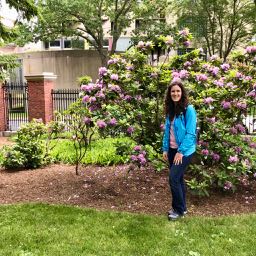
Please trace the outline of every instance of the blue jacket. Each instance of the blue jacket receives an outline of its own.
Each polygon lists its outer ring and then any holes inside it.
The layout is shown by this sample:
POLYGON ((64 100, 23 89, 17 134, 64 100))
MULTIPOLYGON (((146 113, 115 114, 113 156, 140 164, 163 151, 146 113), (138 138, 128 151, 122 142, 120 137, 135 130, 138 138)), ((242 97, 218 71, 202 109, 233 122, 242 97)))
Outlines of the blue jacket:
MULTIPOLYGON (((185 117, 184 117, 183 113, 176 117, 174 121, 174 133, 177 145, 178 145, 178 152, 179 152, 185 156, 189 156, 190 155, 196 151, 196 125, 197 121, 196 116, 196 112, 193 106, 189 104, 186 110, 185 117)), ((165 129, 163 139, 162 148, 163 152, 168 152, 170 145, 170 120, 169 116, 167 116, 165 122, 165 129)))

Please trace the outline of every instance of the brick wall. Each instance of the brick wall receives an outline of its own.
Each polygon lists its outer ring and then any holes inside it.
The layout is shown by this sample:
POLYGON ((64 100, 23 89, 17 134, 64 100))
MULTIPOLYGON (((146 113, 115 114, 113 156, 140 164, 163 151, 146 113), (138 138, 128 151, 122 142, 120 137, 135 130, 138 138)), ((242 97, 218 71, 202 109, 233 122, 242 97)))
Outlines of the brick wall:
POLYGON ((26 76, 26 79, 28 83, 28 113, 29 121, 30 121, 34 118, 38 119, 42 119, 44 123, 46 123, 52 120, 53 116, 52 109, 52 102, 51 91, 54 87, 54 82, 56 78, 56 76, 52 74, 44 74, 40 75, 36 75, 26 76))

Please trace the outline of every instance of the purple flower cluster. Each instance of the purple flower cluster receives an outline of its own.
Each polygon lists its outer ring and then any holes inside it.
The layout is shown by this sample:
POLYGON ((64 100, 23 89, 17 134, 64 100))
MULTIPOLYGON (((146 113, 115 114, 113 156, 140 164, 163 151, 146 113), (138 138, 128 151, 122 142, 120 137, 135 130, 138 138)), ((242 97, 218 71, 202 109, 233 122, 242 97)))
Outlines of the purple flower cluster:
POLYGON ((221 68, 224 72, 225 72, 229 70, 230 69, 230 65, 228 63, 224 63, 220 66, 221 68))
POLYGON ((102 129, 106 127, 108 125, 104 122, 106 121, 100 120, 99 119, 96 123, 99 128, 102 129))
POLYGON ((142 149, 143 148, 139 145, 136 145, 133 149, 136 151, 141 151, 142 149))
POLYGON ((230 128, 229 130, 231 134, 238 134, 238 132, 242 133, 246 133, 246 129, 245 129, 244 125, 240 124, 236 124, 236 125, 230 128))
POLYGON ((203 146, 204 147, 209 147, 209 143, 205 141, 200 140, 198 143, 198 144, 203 146))
POLYGON ((189 47, 191 43, 191 42, 187 40, 183 42, 183 46, 185 47, 189 47))
POLYGON ((208 156, 209 154, 209 150, 207 149, 202 149, 201 154, 202 152, 202 155, 208 156))
POLYGON ((115 64, 119 61, 118 60, 117 58, 110 58, 112 59, 108 60, 107 64, 109 65, 114 64, 115 64))
POLYGON ((202 68, 207 70, 211 75, 216 76, 217 76, 217 75, 219 72, 219 67, 213 66, 211 66, 211 65, 207 63, 208 64, 204 64, 202 67, 202 68))
POLYGON ((178 35, 186 37, 189 35, 189 29, 187 28, 184 29, 178 32, 178 35))
POLYGON ((209 105, 215 100, 211 97, 206 97, 208 98, 204 98, 204 103, 209 105))
POLYGON ((245 47, 247 48, 245 49, 248 54, 256 53, 256 46, 247 46, 249 47, 245 47))
POLYGON ((110 79, 113 80, 118 81, 119 77, 118 74, 111 74, 110 79))
POLYGON ((228 190, 232 189, 233 185, 232 182, 228 181, 227 180, 224 184, 224 188, 223 186, 224 190, 228 190))
POLYGON ((89 95, 85 95, 82 99, 83 104, 84 103, 86 103, 90 102, 90 96, 89 95))
POLYGON ((235 127, 239 132, 244 133, 246 132, 246 129, 244 125, 242 124, 236 124, 235 127))
POLYGON ((224 85, 224 81, 221 79, 217 80, 213 80, 215 81, 213 82, 216 86, 221 87, 225 86, 224 85))
POLYGON ((221 105, 223 108, 224 109, 230 109, 231 107, 231 102, 227 101, 223 101, 222 100, 221 105))
POLYGON ((137 45, 137 49, 138 48, 142 50, 146 50, 152 48, 153 45, 152 42, 147 41, 149 42, 147 42, 139 41, 137 45))
POLYGON ((99 70, 99 75, 100 77, 108 75, 107 74, 108 69, 105 67, 100 67, 99 70))
POLYGON ((88 85, 83 85, 85 84, 81 85, 81 90, 87 92, 91 93, 91 92, 95 87, 93 83, 89 83, 88 85))
POLYGON ((208 123, 209 121, 210 124, 214 124, 216 121, 216 117, 212 117, 212 118, 207 117, 206 119, 208 123))
POLYGON ((219 68, 217 67, 212 67, 210 71, 213 76, 217 76, 218 72, 219 72, 219 68))
POLYGON ((236 108, 242 109, 243 109, 243 110, 247 108, 247 106, 246 102, 237 102, 236 106, 238 107, 236 108))
POLYGON ((234 135, 238 133, 237 129, 235 127, 231 127, 229 130, 230 133, 234 135))
POLYGON ((237 72, 236 74, 236 78, 239 79, 243 79, 244 77, 244 76, 241 72, 237 72))
POLYGON ((216 153, 212 153, 211 156, 214 161, 218 162, 220 159, 220 155, 216 153))
POLYGON ((191 66, 193 64, 189 61, 187 61, 184 63, 184 67, 187 68, 191 66))
POLYGON ((233 163, 237 163, 239 160, 238 156, 236 155, 232 156, 229 156, 228 161, 232 164, 233 163))
POLYGON ((98 91, 95 95, 96 98, 105 99, 106 95, 105 97, 104 91, 106 90, 100 90, 102 91, 98 91))
POLYGON ((108 123, 110 126, 115 126, 117 124, 117 120, 115 118, 111 118, 108 123))
POLYGON ((126 67, 126 71, 127 70, 131 71, 134 70, 134 66, 130 64, 129 63, 126 67))
POLYGON ((234 151, 238 154, 240 154, 242 152, 242 148, 238 146, 236 146, 235 148, 234 146, 234 151))
POLYGON ((215 61, 219 58, 218 57, 217 55, 213 55, 210 57, 210 61, 215 61))
POLYGON ((121 92, 121 88, 117 85, 109 84, 108 87, 110 91, 113 91, 119 93, 121 92))
POLYGON ((226 87, 233 89, 236 89, 237 87, 237 85, 234 85, 233 82, 228 82, 226 85, 226 87))
POLYGON ((173 80, 175 77, 175 79, 179 78, 182 79, 187 79, 189 77, 189 73, 188 71, 183 69, 184 70, 177 71, 173 71, 172 74, 173 80))
POLYGON ((91 122, 91 118, 87 117, 84 118, 84 123, 86 124, 90 124, 91 122))
POLYGON ((250 147, 256 149, 256 143, 254 142, 253 142, 249 144, 250 147))
POLYGON ((126 96, 123 96, 123 99, 128 102, 132 100, 132 96, 128 95, 124 95, 126 96))
POLYGON ((245 96, 256 98, 256 90, 255 89, 251 91, 245 96))
POLYGON ((208 80, 208 76, 205 74, 197 74, 196 76, 196 80, 199 82, 204 82, 208 80))
POLYGON ((252 79, 252 77, 250 76, 245 76, 244 79, 246 81, 251 81, 252 79))
POLYGON ((136 145, 133 150, 134 150, 134 151, 130 158, 131 160, 140 166, 142 166, 146 164, 147 162, 146 155, 146 151, 144 151, 142 147, 140 145, 136 145))
POLYGON ((135 130, 136 129, 132 126, 129 126, 127 129, 127 133, 131 135, 135 130))

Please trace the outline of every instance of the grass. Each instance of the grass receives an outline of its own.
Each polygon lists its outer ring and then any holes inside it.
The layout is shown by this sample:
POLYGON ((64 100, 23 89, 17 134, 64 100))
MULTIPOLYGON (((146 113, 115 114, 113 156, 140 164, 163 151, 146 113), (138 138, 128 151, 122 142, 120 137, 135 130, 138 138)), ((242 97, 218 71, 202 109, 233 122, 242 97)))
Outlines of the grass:
POLYGON ((194 217, 187 217, 179 221, 173 222, 167 221, 165 216, 154 216, 103 211, 67 206, 56 206, 41 204, 22 204, 20 205, 0 206, 0 230, 1 234, 0 245, 0 254, 5 256, 12 255, 36 255, 40 256, 63 255, 73 256, 88 255, 148 255, 179 255, 210 256, 215 255, 236 256, 255 256, 256 226, 256 214, 216 218, 194 217))
MULTIPOLYGON (((99 139, 92 142, 91 149, 89 149, 82 161, 83 164, 91 164, 106 165, 121 164, 126 162, 128 156, 126 154, 123 156, 116 154, 116 148, 114 145, 114 143, 118 142, 130 144, 134 146, 136 143, 129 138, 107 138, 105 139, 99 139)), ((75 151, 73 146, 73 142, 70 140, 65 140, 65 139, 58 142, 56 146, 53 150, 51 154, 55 160, 65 163, 74 164, 75 162, 75 151)))

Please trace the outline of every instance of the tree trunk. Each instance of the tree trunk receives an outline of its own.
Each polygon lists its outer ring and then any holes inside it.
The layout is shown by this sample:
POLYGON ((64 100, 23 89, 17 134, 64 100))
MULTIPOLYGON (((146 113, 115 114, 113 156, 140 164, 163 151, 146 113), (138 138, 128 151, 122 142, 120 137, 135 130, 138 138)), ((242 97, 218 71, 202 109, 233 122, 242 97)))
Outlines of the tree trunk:
POLYGON ((98 48, 97 50, 99 54, 101 60, 101 64, 103 67, 107 66, 107 58, 108 60, 107 52, 105 55, 103 48, 98 48))

